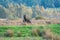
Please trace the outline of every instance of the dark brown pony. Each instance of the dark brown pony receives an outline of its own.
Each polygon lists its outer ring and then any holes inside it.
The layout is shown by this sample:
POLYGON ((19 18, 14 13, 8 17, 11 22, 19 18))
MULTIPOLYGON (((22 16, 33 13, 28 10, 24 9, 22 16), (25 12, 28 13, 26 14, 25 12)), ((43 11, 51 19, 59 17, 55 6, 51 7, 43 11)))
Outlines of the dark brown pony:
POLYGON ((31 22, 26 16, 25 14, 23 17, 23 22, 31 23, 31 22))

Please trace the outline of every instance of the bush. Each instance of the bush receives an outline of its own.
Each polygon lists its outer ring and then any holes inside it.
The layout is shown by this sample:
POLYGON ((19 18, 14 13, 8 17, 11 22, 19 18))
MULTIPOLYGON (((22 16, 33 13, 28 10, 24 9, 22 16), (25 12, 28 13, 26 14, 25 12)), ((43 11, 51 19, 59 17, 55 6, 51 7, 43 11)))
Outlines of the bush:
POLYGON ((40 30, 38 29, 32 29, 32 35, 35 36, 40 36, 38 34, 40 30))
POLYGON ((14 34, 13 30, 9 30, 11 29, 7 30, 4 34, 5 37, 12 37, 14 34))
POLYGON ((17 37, 21 37, 21 32, 18 32, 17 35, 17 37))
POLYGON ((38 16, 34 19, 38 20, 39 19, 45 19, 45 18, 41 16, 38 16))

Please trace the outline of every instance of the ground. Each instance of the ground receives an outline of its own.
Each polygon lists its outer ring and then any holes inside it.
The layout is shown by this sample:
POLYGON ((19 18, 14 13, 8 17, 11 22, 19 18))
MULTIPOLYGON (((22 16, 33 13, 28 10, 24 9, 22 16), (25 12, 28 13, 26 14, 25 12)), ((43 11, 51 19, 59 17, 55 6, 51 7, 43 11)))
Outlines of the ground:
MULTIPOLYGON (((55 24, 60 24, 60 19, 50 19, 52 20, 48 19, 42 20, 44 19, 37 20, 33 19, 31 20, 31 24, 27 23, 29 25, 43 25, 52 24, 50 23, 55 24)), ((7 26, 5 25, 10 26, 12 25, 13 27, 14 25, 16 26, 20 25, 18 26, 23 25, 27 24, 25 23, 23 23, 23 19, 12 20, 6 19, 0 19, 0 27, 2 25, 7 26)))
MULTIPOLYGON (((32 37, 33 37, 31 34, 32 29, 37 28, 39 28, 41 32, 44 28, 50 29, 51 29, 51 30, 53 34, 58 36, 59 34, 60 36, 60 24, 50 24, 46 26, 38 26, 30 25, 18 26, 0 26, 0 39, 4 40, 8 40, 8 39, 12 40, 16 40, 23 39, 21 40, 28 39, 26 40, 30 39, 29 40, 33 39, 32 37), (13 37, 9 38, 11 37, 4 37, 4 35, 3 34, 8 30, 13 30, 14 34, 13 37), (17 33, 20 32, 21 32, 21 37, 17 37, 17 33)), ((36 40, 40 39, 43 40, 43 39, 44 38, 40 37, 41 38, 37 37, 35 38, 34 39, 36 40), (39 39, 35 39, 37 38, 39 39)))
MULTIPOLYGON (((47 34, 50 35, 50 31, 49 30, 51 30, 52 33, 51 35, 52 37, 52 34, 53 34, 54 37, 56 38, 56 40, 58 40, 55 36, 57 36, 60 37, 60 20, 57 20, 57 19, 56 20, 31 20, 32 23, 23 23, 22 19, 18 19, 18 20, 8 20, 6 19, 6 20, 0 20, 0 40, 44 40, 43 37, 40 37, 40 36, 34 36, 32 35, 32 31, 33 29, 39 29, 39 31, 43 31, 44 30, 47 34), (7 38, 6 35, 7 35, 7 32, 11 37, 8 36, 7 38), (33 37, 33 38, 32 38, 33 37)), ((35 30, 33 32, 35 32, 35 30)), ((49 37, 49 36, 46 36, 49 37)), ((59 40, 60 40, 60 39, 59 40)))

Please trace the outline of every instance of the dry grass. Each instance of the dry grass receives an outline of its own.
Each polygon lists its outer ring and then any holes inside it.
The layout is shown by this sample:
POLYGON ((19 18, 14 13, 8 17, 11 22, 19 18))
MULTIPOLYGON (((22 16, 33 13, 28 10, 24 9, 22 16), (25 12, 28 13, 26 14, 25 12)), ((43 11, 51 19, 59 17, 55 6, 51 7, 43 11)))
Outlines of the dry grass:
POLYGON ((14 34, 13 30, 9 29, 5 32, 4 36, 9 37, 13 37, 14 34))
POLYGON ((32 35, 35 36, 40 36, 38 34, 39 30, 40 29, 32 29, 32 35))
POLYGON ((36 28, 37 29, 32 29, 32 35, 36 37, 40 37, 39 36, 43 38, 43 39, 50 40, 60 40, 60 36, 56 36, 55 33, 54 35, 50 29, 43 29, 43 31, 40 31, 40 30, 36 28))

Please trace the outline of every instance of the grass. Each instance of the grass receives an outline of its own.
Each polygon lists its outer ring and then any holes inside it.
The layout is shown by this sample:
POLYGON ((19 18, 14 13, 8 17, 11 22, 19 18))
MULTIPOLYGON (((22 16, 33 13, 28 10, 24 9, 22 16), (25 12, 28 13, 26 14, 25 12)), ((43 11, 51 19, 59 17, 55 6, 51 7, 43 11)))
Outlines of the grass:
MULTIPOLYGON (((40 27, 34 26, 0 26, 0 35, 4 35, 2 34, 7 31, 9 29, 13 30, 14 32, 14 37, 16 37, 17 32, 21 32, 22 34, 21 33, 22 37, 29 36, 33 36, 31 34, 31 30, 35 28, 39 28, 40 30, 44 29, 42 28, 46 26, 38 26, 40 27)), ((51 24, 45 27, 51 29, 53 33, 60 35, 60 24, 51 24)))
MULTIPOLYGON (((39 26, 38 27, 33 25, 31 26, 29 24, 28 26, 0 26, 0 36, 3 37, 3 35, 7 30, 10 29, 14 31, 14 36, 13 36, 15 38, 16 37, 16 39, 19 39, 19 38, 17 38, 16 36, 17 36, 17 32, 21 32, 22 34, 21 35, 22 37, 32 37, 31 33, 32 29, 34 29, 34 28, 39 28, 42 31, 43 29, 45 27, 45 28, 48 28, 51 29, 54 34, 60 35, 60 24, 50 24, 46 26, 39 26)), ((5 40, 8 40, 9 38, 5 38, 5 40)), ((44 40, 41 38, 42 40, 44 40)), ((15 40, 15 39, 14 40, 15 40)))
POLYGON ((15 37, 11 38, 7 37, 9 38, 6 37, 4 38, 0 38, 2 40, 44 40, 40 37, 15 37))
POLYGON ((51 24, 46 27, 50 28, 52 31, 52 32, 58 35, 60 35, 60 24, 51 24))
POLYGON ((29 36, 33 36, 31 34, 31 30, 35 28, 39 28, 42 29, 43 27, 42 26, 38 27, 34 26, 36 27, 30 26, 0 26, 0 35, 4 35, 2 34, 7 31, 9 29, 13 30, 14 32, 14 37, 16 37, 17 32, 21 32, 22 34, 21 33, 22 37, 29 36))

